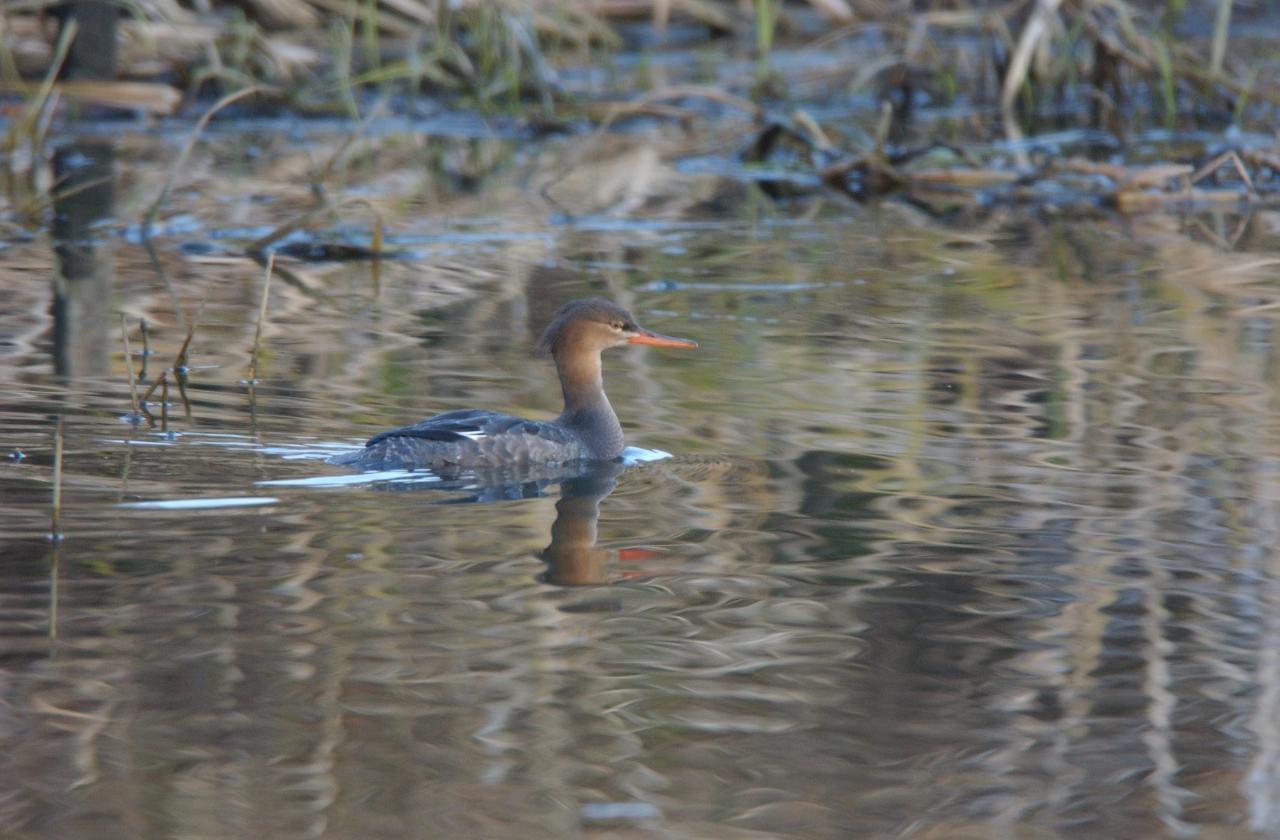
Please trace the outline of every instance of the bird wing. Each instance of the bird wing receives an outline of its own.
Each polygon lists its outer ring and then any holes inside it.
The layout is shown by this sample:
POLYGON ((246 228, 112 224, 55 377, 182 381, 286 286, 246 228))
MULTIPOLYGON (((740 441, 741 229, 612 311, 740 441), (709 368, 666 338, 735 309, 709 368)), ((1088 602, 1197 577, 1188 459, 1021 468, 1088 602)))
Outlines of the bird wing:
POLYGON ((480 441, 504 435, 533 435, 555 444, 569 445, 578 442, 565 429, 553 424, 530 420, 496 412, 473 409, 461 409, 442 413, 425 419, 415 424, 381 432, 368 440, 365 446, 372 446, 391 438, 415 438, 445 442, 480 441))

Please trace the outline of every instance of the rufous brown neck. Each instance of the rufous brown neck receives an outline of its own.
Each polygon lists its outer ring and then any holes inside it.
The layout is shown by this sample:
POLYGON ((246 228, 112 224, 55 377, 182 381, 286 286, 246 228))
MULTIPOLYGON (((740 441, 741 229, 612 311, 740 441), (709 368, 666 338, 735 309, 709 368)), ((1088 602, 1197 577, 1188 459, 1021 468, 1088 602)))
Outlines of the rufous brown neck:
POLYGON ((564 399, 564 409, 557 421, 579 435, 595 459, 613 459, 620 455, 624 445, 621 426, 604 391, 600 351, 581 351, 556 354, 555 361, 564 399))

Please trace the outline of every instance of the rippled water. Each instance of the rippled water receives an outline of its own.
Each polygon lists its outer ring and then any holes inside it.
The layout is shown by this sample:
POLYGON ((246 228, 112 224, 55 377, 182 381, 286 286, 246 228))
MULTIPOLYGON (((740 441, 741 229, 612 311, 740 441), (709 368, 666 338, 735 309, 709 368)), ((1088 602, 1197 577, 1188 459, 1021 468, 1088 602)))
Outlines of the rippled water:
MULTIPOLYGON (((578 215, 554 215, 517 177, 546 165, 517 156, 478 193, 411 192, 387 237, 412 251, 400 262, 280 263, 255 388, 246 386, 263 270, 232 253, 287 214, 288 198, 176 204, 196 222, 162 229, 154 262, 128 232, 107 226, 68 246, 14 236, 0 257, 0 412, 5 448, 25 454, 1 464, 0 831, 16 837, 800 837, 1271 837, 1280 832, 1280 519, 1274 215, 1259 213, 1235 251, 1220 246, 1238 218, 1075 218, 999 213, 953 228, 901 205, 773 204, 739 182, 663 168, 635 194, 576 193, 578 215), (352 478, 322 459, 382 428, 462 405, 552 417, 560 399, 548 365, 529 350, 556 305, 585 293, 612 296, 651 328, 699 340, 698 352, 624 348, 608 355, 606 381, 632 445, 673 456, 497 492, 476 484, 352 478), (164 430, 133 425, 117 312, 125 312, 139 366, 142 317, 149 323, 148 382, 171 362, 195 316, 186 406, 173 388, 164 430), (61 543, 48 540, 55 418, 65 432, 61 543)), ((120 141, 114 214, 144 206, 147 141, 120 141)), ((648 154, 639 143, 601 156, 633 168, 648 154)), ((463 144, 444 153, 484 158, 486 146, 463 144)), ((230 169, 227 196, 246 195, 230 169)))

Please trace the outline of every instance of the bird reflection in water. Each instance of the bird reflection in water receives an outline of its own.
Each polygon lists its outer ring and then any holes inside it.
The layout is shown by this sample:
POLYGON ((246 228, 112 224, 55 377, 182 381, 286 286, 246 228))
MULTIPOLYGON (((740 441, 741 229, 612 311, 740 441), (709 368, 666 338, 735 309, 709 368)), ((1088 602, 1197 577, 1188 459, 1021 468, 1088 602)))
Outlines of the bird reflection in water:
POLYGON ((610 550, 596 546, 600 502, 614 490, 624 466, 616 461, 591 465, 586 473, 562 480, 560 487, 561 496, 556 505, 557 516, 551 527, 551 542, 541 554, 548 570, 541 578, 551 584, 562 586, 580 586, 607 582, 610 550))
POLYGON ((564 465, 533 467, 495 471, 468 471, 448 472, 414 471, 415 476, 432 475, 432 482, 392 481, 383 486, 387 489, 456 493, 431 504, 471 504, 544 497, 552 486, 559 484, 560 497, 556 504, 556 517, 551 527, 551 542, 539 555, 548 568, 538 579, 559 586, 580 586, 607 583, 609 579, 609 559, 616 554, 623 558, 643 557, 647 552, 636 549, 607 550, 596 545, 600 503, 612 493, 627 465, 620 461, 598 461, 564 465))

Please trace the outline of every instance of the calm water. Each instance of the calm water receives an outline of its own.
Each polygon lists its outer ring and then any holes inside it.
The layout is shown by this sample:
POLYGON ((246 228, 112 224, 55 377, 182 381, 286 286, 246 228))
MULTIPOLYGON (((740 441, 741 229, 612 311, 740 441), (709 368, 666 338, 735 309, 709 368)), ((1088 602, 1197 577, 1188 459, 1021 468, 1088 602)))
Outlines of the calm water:
MULTIPOLYGON (((0 416, 4 447, 26 455, 0 464, 0 832, 20 838, 434 837, 919 838, 1276 837, 1280 827, 1280 432, 1274 215, 1074 219, 999 211, 951 228, 900 204, 858 209, 818 198, 778 206, 738 180, 684 172, 636 137, 582 153, 496 141, 376 142, 349 166, 366 191, 323 229, 330 240, 368 230, 375 209, 405 260, 308 264, 281 258, 254 390, 245 385, 263 270, 234 252, 310 205, 300 157, 322 164, 337 138, 229 139, 200 152, 163 217, 153 259, 128 228, 160 186, 156 137, 122 135, 106 153, 108 188, 84 187, 50 232, 8 230, 0 292, 0 416), (700 351, 623 348, 607 356, 607 386, 632 444, 673 457, 516 489, 349 479, 321 458, 382 428, 462 405, 551 417, 560 407, 549 364, 529 351, 557 304, 585 293, 614 297, 650 328, 699 340, 700 351), (126 313, 136 366, 143 364, 140 318, 150 325, 146 385, 171 363, 196 315, 185 404, 174 387, 155 428, 132 425, 119 313, 126 313), (53 429, 64 421, 63 542, 49 542, 53 429), (549 210, 535 186, 567 160, 577 163, 549 210)), ((92 149, 56 176, 94 169, 92 149)))

